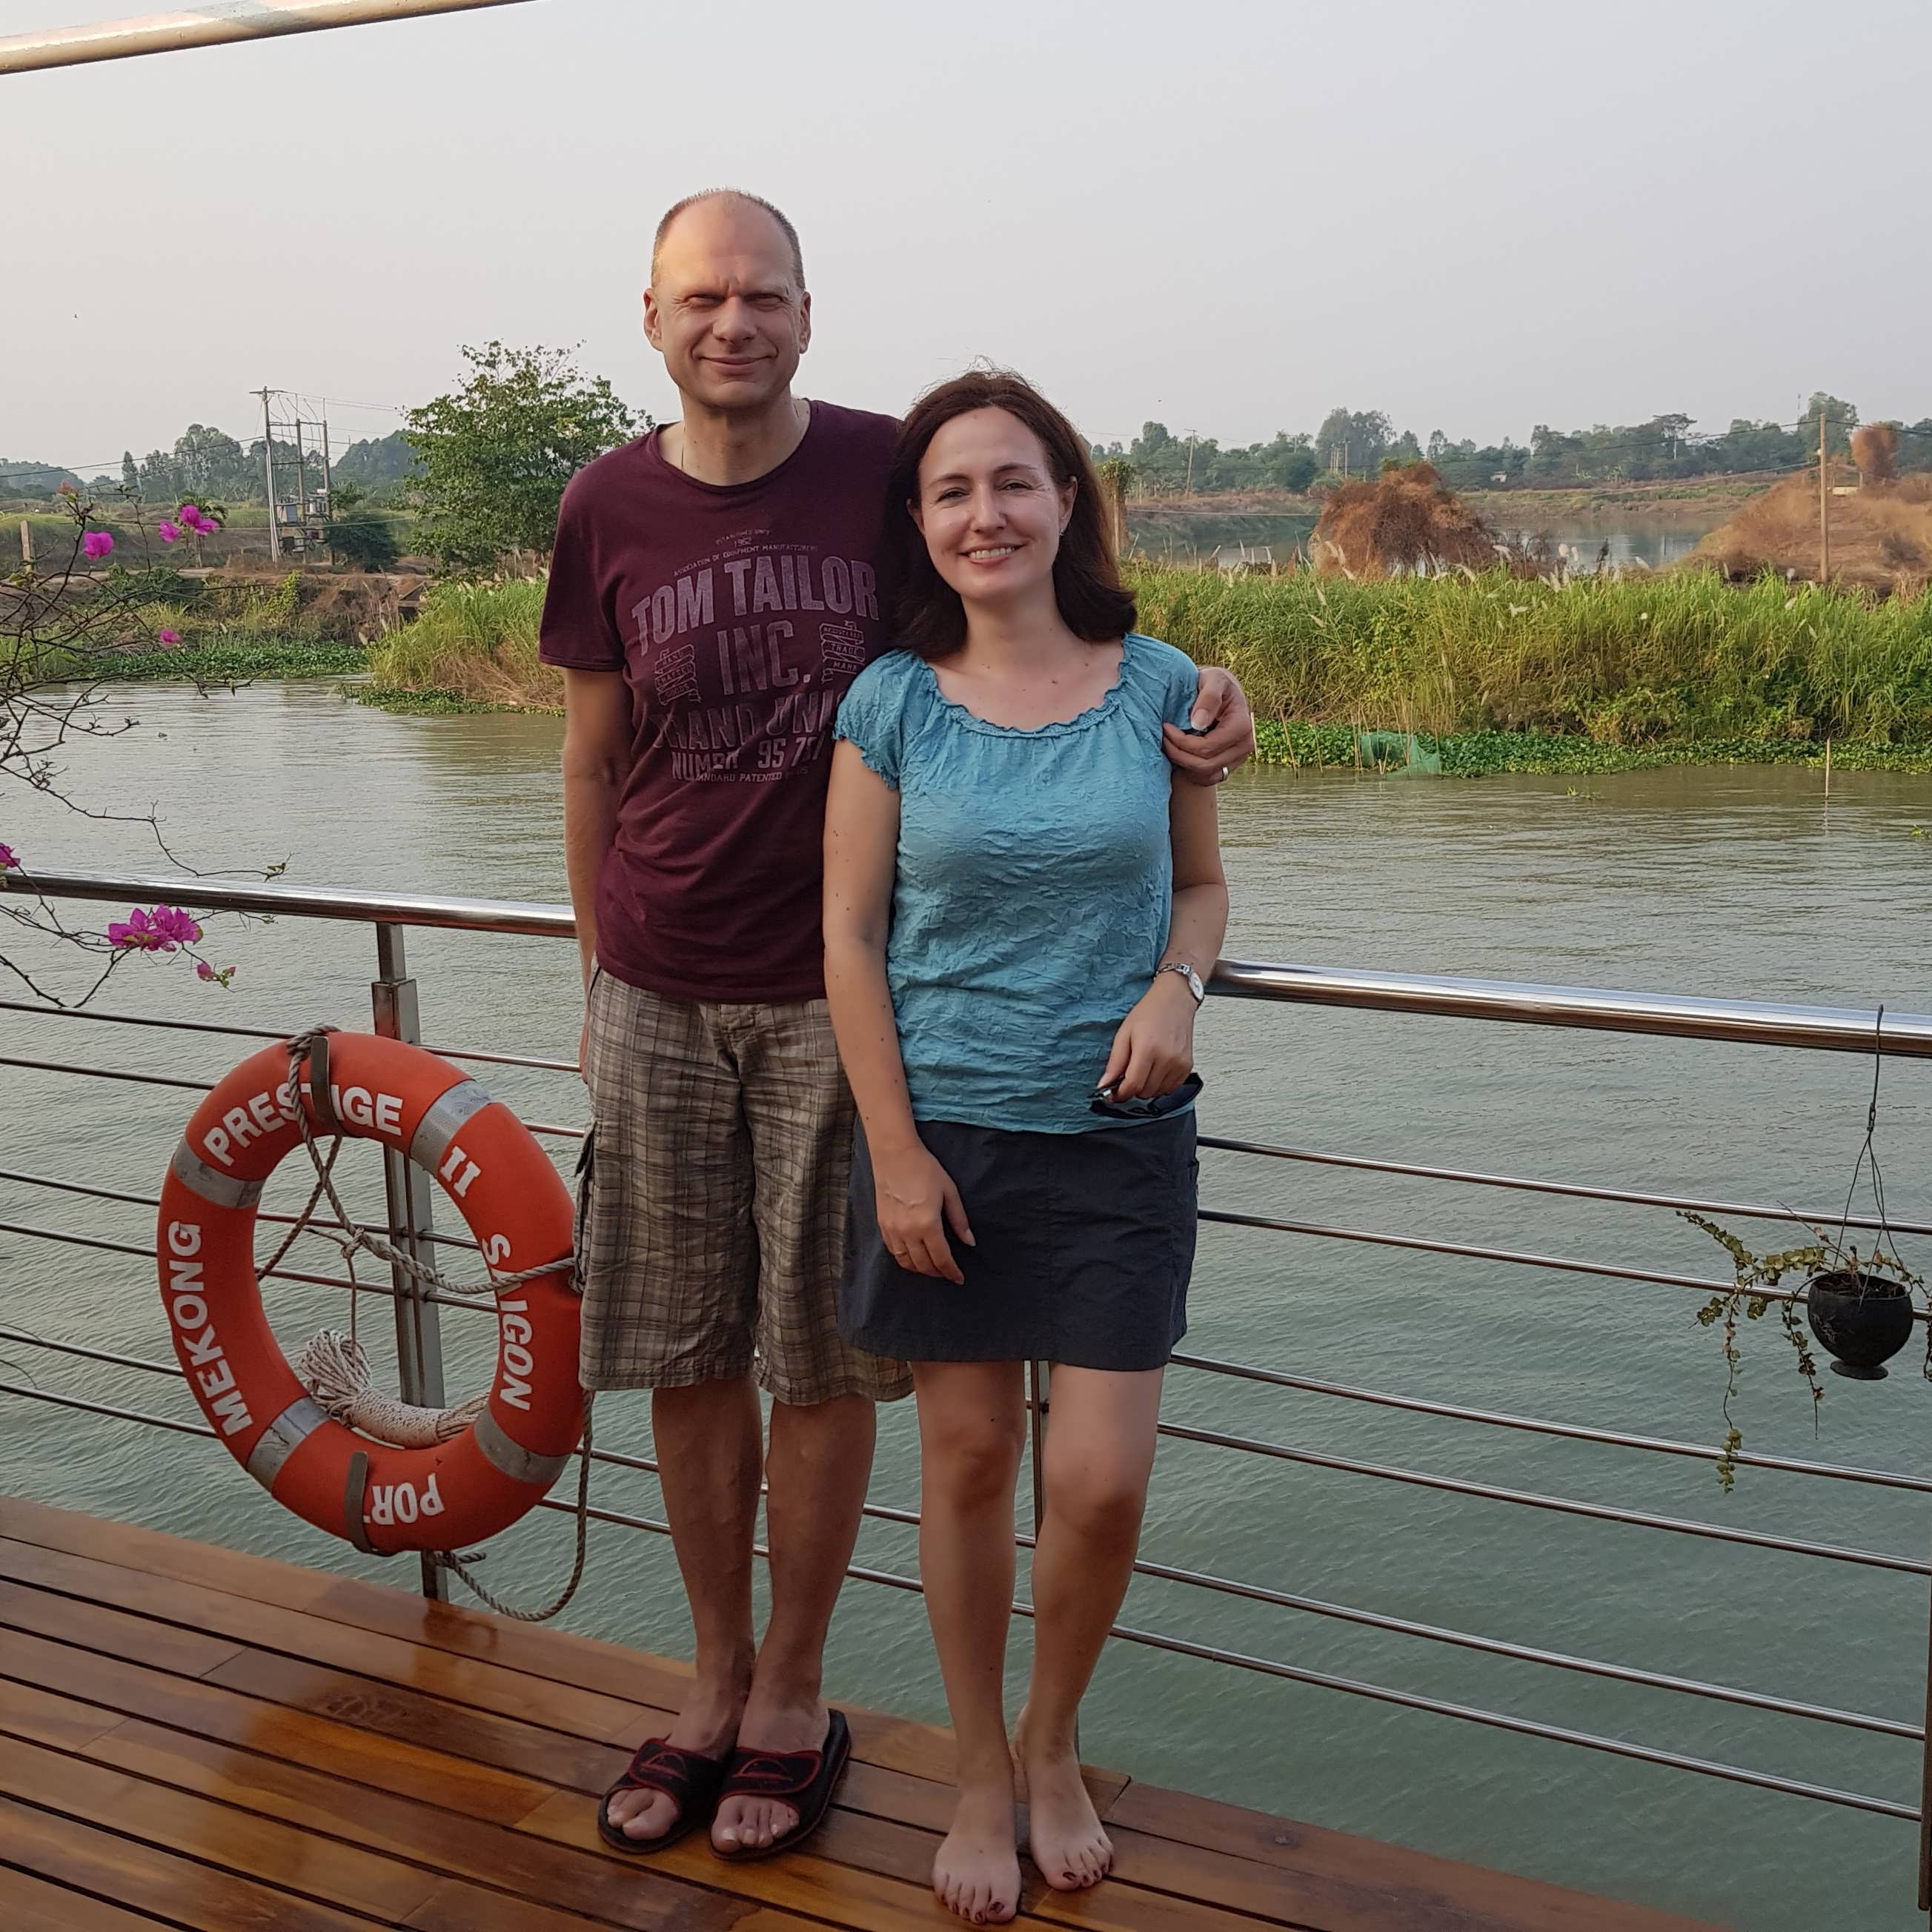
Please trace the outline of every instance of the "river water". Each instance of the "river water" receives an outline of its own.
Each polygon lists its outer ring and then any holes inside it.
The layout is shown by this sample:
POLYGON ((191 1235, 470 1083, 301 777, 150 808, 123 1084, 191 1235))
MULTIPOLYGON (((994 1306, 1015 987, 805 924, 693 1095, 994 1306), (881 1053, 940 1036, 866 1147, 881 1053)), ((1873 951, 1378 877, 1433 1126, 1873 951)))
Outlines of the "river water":
MULTIPOLYGON (((1840 772, 1827 804, 1815 772, 1735 770, 1418 784, 1253 770, 1223 791, 1235 956, 1931 1010, 1932 781, 1840 772)), ((1910 1825, 1130 1644, 1114 1645, 1090 1700, 1086 1754, 1142 1778, 1752 1928, 1863 1932, 1916 1925, 1910 1825)), ((1164 1444, 1144 1546, 1146 1558, 1340 1606, 1916 1724, 1924 1706, 1928 1584, 1924 1576, 1600 1521, 1178 1439, 1164 1444)), ((1202 1027, 1204 1131, 1307 1148, 1820 1209, 1844 1197, 1871 1084, 1868 1060, 1214 1000, 1202 1027)), ((150 686, 128 694, 140 730, 76 748, 70 781, 96 808, 161 809, 187 860, 208 867, 286 860, 296 883, 560 900, 556 721, 536 717, 392 718, 312 682, 211 698, 150 686)), ((1448 1403, 1711 1443, 1720 1435, 1720 1360, 1693 1290, 1213 1225, 1204 1229, 1186 1348, 1203 1355, 1448 1403)), ((1907 1742, 1484 1654, 1282 1606, 1140 1579, 1126 1622, 1259 1658, 1911 1803, 1918 1754, 1907 1742)), ((1932 1497, 1747 1467, 1727 1497, 1705 1462, 1547 1437, 1176 1370, 1168 1419, 1325 1456, 1924 1559, 1932 1497)), ((1203 1160, 1208 1206, 1717 1276, 1719 1251, 1668 1214, 1211 1152, 1203 1160)), ((383 1569, 284 1514, 211 1445, 0 1396, 0 1466, 12 1491, 359 1574, 383 1569)), ((366 1023, 374 942, 355 926, 227 922, 209 943, 241 968, 230 993, 194 983, 178 960, 136 960, 100 997, 100 1009, 272 1027, 366 1023)), ((0 1167, 152 1192, 192 1096, 0 1068, 0 1167)), ((1750 1449, 1925 1474, 1932 1393, 1909 1352, 1876 1384, 1829 1377, 1819 1420, 1770 1320, 1749 1329, 1739 1414, 1750 1449)), ((573 950, 565 943, 410 933, 430 1042, 568 1057, 578 1023, 573 950)), ((0 1236, 0 1321, 152 1358, 168 1354, 148 1262, 0 1236)), ((829 1659, 834 1694, 937 1720, 944 1706, 916 1598, 862 1582, 848 1588, 829 1659)), ((671 1654, 688 1650, 668 1544, 650 1534, 601 1528, 571 1625, 671 1654)), ((4 1013, 10 1053, 214 1078, 246 1043, 4 1013)), ((1932 1219, 1932 1069, 1897 1062, 1886 1072, 1880 1136, 1896 1213, 1932 1219)), ((44 862, 105 868, 146 862, 136 835, 14 797, 0 836, 44 862)), ((0 1343, 45 1387, 178 1416, 192 1413, 178 1384, 0 1343)), ((0 1219, 146 1244, 148 1213, 0 1180, 0 1219)), ((500 1540, 494 1586, 533 1600, 568 1567, 566 1520, 539 1514, 500 1540)), ((582 1094, 568 1076, 482 1069, 531 1119, 580 1122, 582 1094)), ((884 1414, 874 1500, 916 1506, 912 1417, 908 1404, 884 1414)), ((285 1342, 345 1316, 345 1296, 277 1283, 271 1298, 285 1342)), ((490 1338, 479 1317, 445 1312, 452 1391, 481 1386, 490 1338)), ((615 1399, 599 1411, 600 1445, 648 1454, 644 1402, 615 1399)), ((602 1468, 595 1500, 646 1517, 659 1510, 650 1478, 602 1468)), ((860 1561, 910 1574, 910 1534, 868 1522, 860 1561)), ((387 1307, 365 1300, 362 1330, 380 1340, 387 1307)), ((298 1204, 287 1169, 268 1205, 298 1204)))

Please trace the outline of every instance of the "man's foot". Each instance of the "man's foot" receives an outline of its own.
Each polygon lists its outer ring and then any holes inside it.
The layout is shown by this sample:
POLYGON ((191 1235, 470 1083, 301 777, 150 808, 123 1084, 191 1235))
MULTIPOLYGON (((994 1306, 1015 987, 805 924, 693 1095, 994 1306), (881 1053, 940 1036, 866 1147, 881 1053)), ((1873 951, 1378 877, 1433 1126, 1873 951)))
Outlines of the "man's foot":
MULTIPOLYGON (((728 1754, 737 1734, 744 1691, 695 1684, 666 1739, 670 1744, 708 1758, 722 1758, 728 1754)), ((616 1794, 609 1802, 607 1813, 611 1823, 632 1841, 646 1844, 669 1833, 680 1822, 678 1806, 663 1792, 629 1790, 616 1794)))
MULTIPOLYGON (((825 1744, 830 1720, 830 1708, 820 1699, 784 1702, 760 1697, 755 1686, 737 1728, 736 1745, 740 1750, 765 1750, 778 1754, 818 1750, 825 1744)), ((722 1852, 764 1848, 796 1828, 800 1821, 796 1809, 782 1800, 733 1794, 722 1799, 711 1828, 712 1843, 722 1852)))
POLYGON ((1114 1851, 1082 1778, 1077 1756, 1070 1744, 1055 1748, 1027 1734, 1024 1713, 1015 1736, 1015 1757, 1024 1774, 1028 1816, 1029 1847, 1035 1864, 1049 1886, 1061 1892, 1085 1889, 1097 1883, 1110 1870, 1114 1851))
POLYGON ((932 1878, 933 1892, 944 1905, 971 1924, 1003 1924, 1015 1918, 1021 1893, 1013 1795, 1010 1783, 961 1788, 952 1826, 935 1856, 932 1878))

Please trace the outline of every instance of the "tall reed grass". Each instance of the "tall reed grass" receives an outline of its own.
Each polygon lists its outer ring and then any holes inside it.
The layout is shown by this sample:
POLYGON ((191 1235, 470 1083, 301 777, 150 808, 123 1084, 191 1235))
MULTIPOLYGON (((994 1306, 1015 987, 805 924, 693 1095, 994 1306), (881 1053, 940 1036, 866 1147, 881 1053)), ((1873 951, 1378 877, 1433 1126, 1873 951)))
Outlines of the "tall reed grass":
POLYGON ((388 696, 412 694, 479 704, 523 708, 558 706, 563 701, 562 674, 538 662, 538 634, 545 586, 542 580, 512 580, 495 584, 442 583, 427 591, 418 618, 376 646, 369 654, 373 686, 378 701, 388 696))
POLYGON ((1704 740, 1821 741, 1828 737, 1874 745, 1932 746, 1932 596, 1878 602, 1766 576, 1740 587, 1708 573, 1517 580, 1500 572, 1358 581, 1326 578, 1233 578, 1132 564, 1128 576, 1140 602, 1140 628, 1239 676, 1259 717, 1456 734, 1501 730, 1586 736, 1610 746, 1704 740))
MULTIPOLYGON (((1708 744, 1719 758, 1754 743, 1774 757, 1832 737, 1842 745, 1932 748, 1932 596, 1879 602, 1767 576, 1740 587, 1706 573, 1521 580, 1498 572, 1359 581, 1307 577, 1232 578, 1135 563, 1128 567, 1143 629, 1239 676, 1260 718, 1286 723, 1410 730, 1438 737, 1514 733, 1586 740, 1609 748, 1708 744)), ((514 580, 496 584, 442 584, 429 591, 420 617, 370 652, 376 699, 411 695, 514 706, 560 704, 561 677, 536 660, 544 584, 514 580)))

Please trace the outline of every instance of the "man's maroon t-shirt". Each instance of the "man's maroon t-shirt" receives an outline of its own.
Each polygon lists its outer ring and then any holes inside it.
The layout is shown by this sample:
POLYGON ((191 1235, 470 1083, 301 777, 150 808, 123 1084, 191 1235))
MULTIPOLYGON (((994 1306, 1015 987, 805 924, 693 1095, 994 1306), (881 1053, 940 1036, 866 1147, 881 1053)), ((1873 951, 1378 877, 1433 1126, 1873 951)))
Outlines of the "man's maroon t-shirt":
POLYGON ((791 1002, 822 995, 822 837, 832 721, 849 683, 883 649, 877 573, 887 469, 898 428, 892 418, 814 402, 805 436, 787 460, 754 482, 722 487, 694 480, 665 460, 656 432, 598 459, 574 478, 563 497, 541 632, 541 658, 554 666, 622 673, 632 690, 634 743, 615 840, 599 875, 596 904, 598 962, 620 980, 672 998, 727 1002, 791 1002))

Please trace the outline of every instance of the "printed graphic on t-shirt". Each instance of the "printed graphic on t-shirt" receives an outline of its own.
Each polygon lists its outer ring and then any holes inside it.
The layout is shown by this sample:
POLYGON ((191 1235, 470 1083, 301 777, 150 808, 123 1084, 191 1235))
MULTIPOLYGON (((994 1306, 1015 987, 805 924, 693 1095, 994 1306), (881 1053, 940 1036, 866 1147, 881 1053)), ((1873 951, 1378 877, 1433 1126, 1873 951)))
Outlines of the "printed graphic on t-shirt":
POLYGON ((861 620, 879 619, 876 574, 871 562, 767 542, 765 531, 737 532, 718 554, 693 560, 633 606, 628 648, 643 662, 655 700, 650 748, 670 752, 674 777, 700 782, 769 782, 824 758, 840 698, 866 662, 869 634, 861 620))

